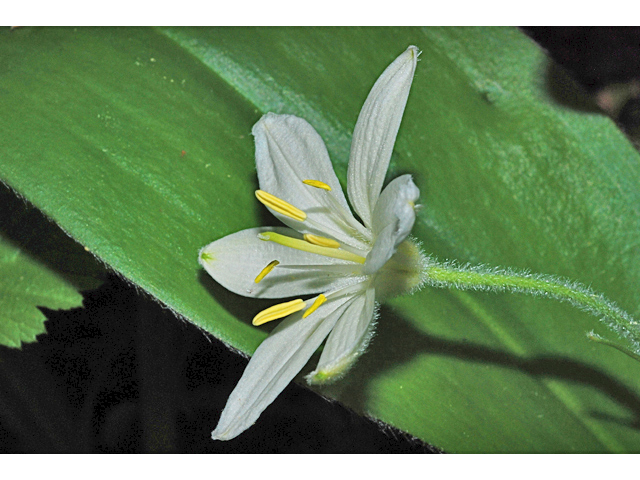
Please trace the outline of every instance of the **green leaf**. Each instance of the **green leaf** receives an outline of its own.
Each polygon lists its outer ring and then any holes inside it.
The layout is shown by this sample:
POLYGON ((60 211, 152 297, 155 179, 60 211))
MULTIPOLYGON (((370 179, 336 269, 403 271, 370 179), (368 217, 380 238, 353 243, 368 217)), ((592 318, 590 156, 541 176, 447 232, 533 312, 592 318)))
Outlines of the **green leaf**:
MULTIPOLYGON (((218 286, 197 267, 197 250, 208 242, 244 228, 275 223, 252 197, 256 184, 250 127, 267 111, 300 115, 310 121, 324 138, 341 181, 345 181, 351 133, 362 102, 381 71, 411 43, 423 50, 388 176, 412 172, 424 205, 413 233, 436 258, 511 267, 567 277, 591 286, 638 317, 640 168, 639 156, 610 121, 588 110, 570 108, 554 98, 548 60, 532 42, 515 29, 24 29, 1 32, 0 53, 5 70, 0 79, 0 126, 13 135, 0 138, 0 176, 110 266, 197 325, 243 352, 252 352, 268 332, 250 326, 250 318, 270 303, 239 298, 218 286)), ((413 296, 400 298, 381 310, 377 335, 367 353, 344 380, 320 392, 452 452, 489 451, 634 451, 640 443, 639 363, 622 354, 585 339, 588 329, 608 335, 592 316, 544 298, 426 289, 413 296)))
POLYGON ((82 306, 82 295, 77 291, 95 288, 99 285, 102 270, 89 254, 56 227, 45 219, 42 214, 17 197, 0 183, 0 204, 4 207, 0 211, 0 344, 11 347, 21 347, 23 343, 34 342, 37 335, 45 332, 45 315, 36 307, 45 307, 49 309, 66 309, 82 306))

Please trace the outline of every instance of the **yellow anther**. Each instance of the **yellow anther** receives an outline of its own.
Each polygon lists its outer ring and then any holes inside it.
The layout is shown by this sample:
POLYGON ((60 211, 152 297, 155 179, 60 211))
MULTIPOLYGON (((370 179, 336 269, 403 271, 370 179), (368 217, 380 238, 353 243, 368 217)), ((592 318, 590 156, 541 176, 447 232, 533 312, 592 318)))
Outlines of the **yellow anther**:
POLYGON ((255 283, 257 284, 258 283, 277 266, 280 262, 276 260, 270 262, 258 275, 255 279, 255 283))
POLYGON ((346 250, 335 248, 330 248, 312 244, 304 240, 290 237, 273 232, 262 232, 257 235, 259 239, 266 241, 272 241, 284 246, 300 250, 333 258, 341 259, 357 263, 364 264, 366 260, 365 257, 355 254, 346 250))
POLYGON ((312 305, 312 306, 307 309, 303 315, 303 318, 305 318, 315 311, 320 306, 327 300, 325 296, 326 295, 320 294, 316 299, 312 305))
POLYGON ((340 247, 340 243, 332 239, 311 234, 304 234, 304 239, 308 242, 315 245, 331 248, 336 248, 336 249, 340 247))
POLYGON ((318 180, 314 180, 306 179, 308 180, 303 180, 303 183, 310 186, 328 191, 332 190, 330 186, 327 184, 318 180))
POLYGON ((266 206, 279 213, 286 216, 299 221, 303 221, 308 217, 304 212, 285 201, 266 192, 261 190, 256 190, 255 194, 258 200, 266 206))
POLYGON ((279 304, 268 308, 262 311, 255 316, 252 322, 253 325, 258 326, 271 321, 282 318, 306 308, 306 304, 302 299, 297 299, 292 301, 279 304))

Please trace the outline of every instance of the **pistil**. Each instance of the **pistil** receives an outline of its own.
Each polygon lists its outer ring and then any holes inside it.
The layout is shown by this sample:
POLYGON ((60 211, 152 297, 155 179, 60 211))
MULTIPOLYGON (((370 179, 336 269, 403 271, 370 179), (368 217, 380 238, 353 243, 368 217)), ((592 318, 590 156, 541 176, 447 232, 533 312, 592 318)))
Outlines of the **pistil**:
POLYGON ((364 264, 366 259, 361 256, 345 250, 337 248, 332 248, 313 244, 303 240, 290 237, 273 232, 265 232, 258 234, 258 238, 265 241, 272 241, 281 245, 299 250, 334 258, 345 260, 361 264, 364 264))
POLYGON ((325 197, 331 204, 334 213, 338 213, 338 217, 335 217, 336 220, 339 219, 344 227, 354 235, 361 237, 366 241, 370 240, 368 232, 357 222, 351 222, 352 217, 350 212, 346 211, 344 207, 336 200, 331 192, 331 187, 322 181, 316 180, 303 180, 302 183, 326 191, 325 197))

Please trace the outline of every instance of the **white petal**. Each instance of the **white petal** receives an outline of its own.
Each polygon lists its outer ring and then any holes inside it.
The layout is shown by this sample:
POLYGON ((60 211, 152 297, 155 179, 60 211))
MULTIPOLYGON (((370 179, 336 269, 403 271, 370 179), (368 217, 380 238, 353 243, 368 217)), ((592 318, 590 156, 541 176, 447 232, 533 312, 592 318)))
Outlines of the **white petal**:
POLYGON ((213 438, 219 440, 229 440, 235 437, 254 424, 264 409, 272 403, 278 395, 301 370, 332 329, 353 297, 344 296, 329 300, 315 312, 306 318, 302 318, 302 312, 292 315, 280 323, 267 339, 259 346, 229 398, 216 428, 212 433, 213 438))
POLYGON ((411 46, 396 59, 382 74, 376 82, 368 96, 359 115, 355 128, 352 142, 348 172, 348 193, 351 204, 367 227, 371 227, 373 210, 381 190, 405 107, 417 63, 418 51, 416 47, 411 46))
POLYGON ((396 222, 398 218, 397 209, 401 209, 407 205, 415 204, 419 197, 420 191, 414 183, 410 174, 405 174, 392 180, 383 191, 378 200, 375 206, 372 222, 372 229, 375 237, 386 227, 390 224, 396 222))
POLYGON ((355 232, 367 232, 352 215, 332 166, 324 142, 312 126, 303 119, 290 115, 279 115, 268 113, 254 126, 252 132, 255 138, 256 150, 256 164, 260 188, 265 191, 288 202, 306 213, 309 220, 301 222, 272 211, 275 216, 287 225, 301 232, 315 234, 334 238, 341 243, 364 249, 364 244, 353 239, 355 232), (304 184, 302 180, 318 180, 332 187, 330 192, 304 184))
POLYGON ((306 377, 310 384, 321 384, 333 381, 341 377, 354 363, 360 354, 364 353, 372 334, 375 303, 375 292, 374 288, 369 288, 355 299, 344 312, 331 332, 324 348, 316 370, 306 377))
POLYGON ((373 220, 373 230, 376 238, 374 246, 367 256, 364 270, 364 274, 370 274, 375 272, 383 266, 393 255, 397 250, 398 246, 404 241, 411 232, 415 221, 415 203, 419 197, 419 190, 413 182, 410 175, 404 175, 395 179, 388 185, 380 196, 375 208, 373 220))
POLYGON ((282 227, 261 227, 241 231, 222 238, 208 245, 201 250, 199 256, 200 263, 215 280, 227 289, 240 295, 261 298, 281 298, 297 295, 306 295, 339 288, 345 284, 354 282, 352 276, 361 274, 362 265, 290 248, 270 241, 259 240, 258 234, 269 231, 296 238, 301 238, 300 234, 290 229, 282 227), (281 262, 266 277, 256 284, 255 279, 262 270, 274 260, 281 262))

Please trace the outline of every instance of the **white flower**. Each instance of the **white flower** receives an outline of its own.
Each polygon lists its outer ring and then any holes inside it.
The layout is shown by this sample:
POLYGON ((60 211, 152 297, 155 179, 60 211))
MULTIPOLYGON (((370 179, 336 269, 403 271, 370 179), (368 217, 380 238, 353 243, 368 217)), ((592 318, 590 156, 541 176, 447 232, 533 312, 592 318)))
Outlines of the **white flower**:
POLYGON ((280 298, 321 294, 309 299, 299 299, 276 305, 255 316, 254 326, 287 316, 256 351, 227 403, 212 437, 221 440, 231 440, 255 423, 261 413, 300 371, 328 335, 317 369, 307 376, 308 383, 321 383, 335 379, 345 372, 365 349, 372 334, 377 300, 410 291, 421 283, 425 260, 418 248, 408 237, 415 221, 414 207, 420 193, 409 175, 399 176, 381 191, 417 64, 418 50, 412 45, 388 67, 374 85, 360 113, 353 136, 348 173, 348 197, 362 224, 351 213, 322 140, 310 124, 298 117, 268 113, 252 128, 256 146, 256 163, 260 188, 255 195, 280 220, 289 227, 264 227, 245 230, 213 242, 200 251, 199 261, 209 274, 224 287, 240 295, 261 298, 280 298))

